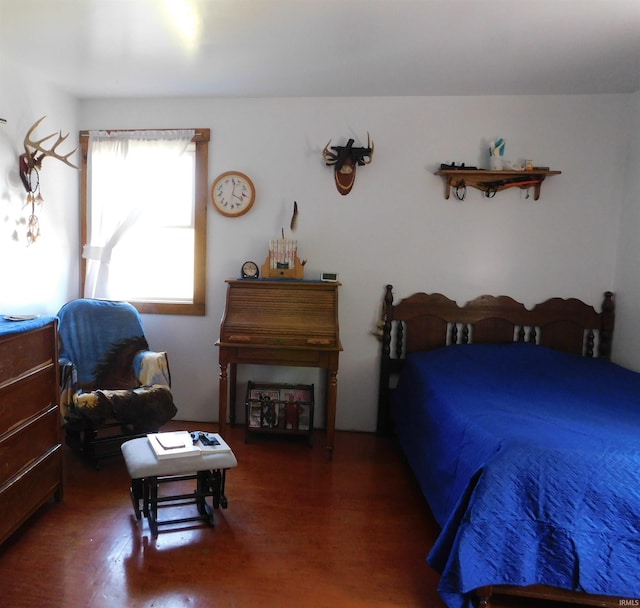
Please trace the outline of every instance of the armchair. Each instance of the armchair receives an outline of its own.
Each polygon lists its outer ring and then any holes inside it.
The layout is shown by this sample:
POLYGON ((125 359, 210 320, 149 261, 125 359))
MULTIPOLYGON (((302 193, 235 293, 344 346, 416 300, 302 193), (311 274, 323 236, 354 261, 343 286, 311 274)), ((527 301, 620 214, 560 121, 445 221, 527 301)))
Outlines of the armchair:
POLYGON ((166 352, 151 352, 145 337, 140 315, 130 303, 90 299, 77 299, 66 304, 59 310, 60 402, 67 445, 98 467, 100 458, 120 454, 121 442, 158 430, 177 413, 170 388, 170 372, 166 352))

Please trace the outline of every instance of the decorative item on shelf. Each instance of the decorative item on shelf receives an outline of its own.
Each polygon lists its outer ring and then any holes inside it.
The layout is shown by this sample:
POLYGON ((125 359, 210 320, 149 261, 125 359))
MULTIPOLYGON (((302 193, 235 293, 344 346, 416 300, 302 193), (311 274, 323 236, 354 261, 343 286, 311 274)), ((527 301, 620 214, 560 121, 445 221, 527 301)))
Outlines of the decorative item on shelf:
POLYGON ((211 192, 211 198, 214 208, 221 214, 227 217, 237 217, 245 214, 251 209, 255 201, 255 187, 251 179, 246 175, 238 171, 229 171, 219 175, 212 183, 211 192))
POLYGON ((506 143, 503 138, 500 138, 496 141, 491 141, 489 146, 490 166, 490 170, 503 170, 503 159, 505 148, 506 143))
POLYGON ((368 132, 367 147, 353 147, 354 139, 349 138, 345 146, 330 146, 331 139, 323 150, 323 156, 326 166, 334 166, 334 178, 338 192, 342 195, 347 195, 351 190, 354 184, 357 166, 367 165, 371 162, 374 150, 374 144, 370 139, 368 132))
POLYGON ((28 131, 24 139, 24 146, 25 152, 19 156, 19 172, 21 180, 27 193, 26 205, 31 205, 31 212, 27 220, 27 243, 31 244, 36 241, 40 233, 39 222, 36 212, 36 206, 42 205, 43 199, 40 189, 40 173, 44 157, 54 157, 72 168, 80 169, 68 159, 77 149, 77 147, 67 154, 61 154, 56 151, 57 147, 66 140, 69 134, 63 135, 61 131, 50 149, 44 148, 43 144, 57 134, 53 133, 38 140, 31 140, 34 131, 46 117, 46 115, 35 122, 28 131))

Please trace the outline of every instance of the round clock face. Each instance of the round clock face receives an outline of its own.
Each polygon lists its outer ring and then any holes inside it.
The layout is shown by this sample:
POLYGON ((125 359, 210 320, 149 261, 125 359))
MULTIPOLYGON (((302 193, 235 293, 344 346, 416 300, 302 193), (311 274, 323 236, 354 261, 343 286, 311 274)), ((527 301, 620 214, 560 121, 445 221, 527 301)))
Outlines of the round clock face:
POLYGON ((259 278, 259 269, 256 263, 252 261, 247 261, 242 265, 241 274, 242 278, 259 278))
POLYGON ((244 214, 250 210, 254 203, 255 199, 255 188, 250 178, 244 174, 236 171, 230 171, 220 175, 214 180, 211 190, 211 199, 213 204, 217 211, 226 216, 231 217, 236 217, 244 214))

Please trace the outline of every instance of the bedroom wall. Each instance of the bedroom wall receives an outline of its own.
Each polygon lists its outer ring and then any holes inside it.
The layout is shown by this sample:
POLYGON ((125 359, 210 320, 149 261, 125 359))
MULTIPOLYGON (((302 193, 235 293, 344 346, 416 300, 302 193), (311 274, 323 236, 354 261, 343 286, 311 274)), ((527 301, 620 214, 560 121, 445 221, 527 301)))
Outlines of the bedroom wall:
POLYGON ((623 200, 617 269, 615 285, 617 313, 615 338, 613 348, 613 358, 619 363, 640 371, 640 327, 637 321, 637 317, 640 306, 640 273, 637 268, 640 257, 640 175, 640 93, 635 92, 629 99, 630 108, 627 126, 630 142, 626 163, 625 187, 623 194, 623 200))
MULTIPOLYGON (((204 420, 217 419, 217 353, 214 346, 224 305, 225 279, 238 276, 241 263, 247 259, 263 262, 268 241, 287 225, 294 199, 301 205, 297 236, 301 256, 308 259, 306 278, 316 278, 322 270, 340 273, 340 318, 343 347, 339 377, 337 428, 370 431, 375 429, 377 388, 378 343, 372 335, 385 283, 393 283, 398 298, 419 290, 443 292, 461 303, 482 293, 509 294, 530 305, 554 295, 579 297, 599 307, 603 291, 613 289, 627 147, 630 111, 639 104, 628 95, 586 96, 387 98, 91 100, 80 102, 78 128, 211 127, 209 182, 223 170, 244 170, 255 181, 258 202, 247 216, 226 219, 209 207, 208 292, 206 317, 145 316, 145 323, 152 345, 169 350, 179 419, 204 420), (487 141, 500 136, 506 138, 506 157, 514 160, 529 158, 563 172, 544 181, 540 201, 525 200, 525 193, 513 188, 489 200, 472 190, 464 202, 443 199, 443 181, 432 173, 443 160, 487 167, 487 141), (376 143, 373 163, 359 169, 354 190, 344 198, 335 191, 331 170, 323 165, 321 150, 330 139, 341 144, 349 136, 364 144, 368 130, 376 143)), ((321 382, 316 370, 246 367, 239 370, 239 379, 321 382)))
MULTIPOLYGON (((61 145, 59 152, 70 152, 76 146, 78 105, 77 101, 46 82, 38 75, 22 66, 18 66, 0 56, 0 117, 7 119, 7 124, 0 124, 0 314, 55 314, 63 303, 76 295, 78 283, 76 256, 78 249, 78 172, 58 161, 50 158, 44 160, 41 175, 41 190, 44 202, 38 213, 42 235, 34 245, 27 247, 24 226, 15 222, 25 215, 23 208, 26 195, 18 174, 18 155, 23 152, 23 140, 28 130, 38 118, 48 115, 33 136, 39 138, 59 130, 70 134, 68 143, 61 145), (13 239, 14 230, 18 231, 18 242, 13 239)), ((79 165, 79 155, 75 154, 71 159, 79 165)))

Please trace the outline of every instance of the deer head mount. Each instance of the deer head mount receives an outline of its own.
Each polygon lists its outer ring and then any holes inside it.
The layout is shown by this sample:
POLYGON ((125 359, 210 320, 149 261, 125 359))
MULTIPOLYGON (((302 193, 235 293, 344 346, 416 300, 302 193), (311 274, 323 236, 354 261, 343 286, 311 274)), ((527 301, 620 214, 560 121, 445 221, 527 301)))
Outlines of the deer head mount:
POLYGON ((27 221, 27 240, 28 244, 34 243, 40 234, 39 221, 34 208, 44 202, 40 190, 40 172, 44 158, 49 157, 56 158, 72 168, 79 169, 68 159, 77 149, 77 148, 66 154, 57 153, 57 148, 67 139, 69 134, 63 135, 60 131, 56 140, 49 149, 44 148, 44 143, 57 135, 53 133, 40 139, 31 139, 34 132, 46 116, 43 116, 31 126, 24 139, 24 153, 19 156, 19 175, 27 193, 26 205, 31 205, 31 212, 27 221))
POLYGON ((34 193, 39 190, 39 172, 45 157, 51 157, 59 160, 71 167, 77 169, 79 168, 68 159, 77 149, 77 148, 66 154, 59 154, 56 150, 68 137, 69 133, 63 136, 60 131, 56 140, 48 150, 42 145, 56 135, 56 132, 37 140, 32 138, 34 132, 46 116, 43 116, 33 124, 27 133, 24 139, 24 146, 25 152, 19 156, 19 166, 20 176, 27 193, 34 193))
POLYGON ((331 140, 325 147, 323 151, 323 157, 327 166, 333 166, 336 186, 340 194, 345 195, 350 192, 354 184, 357 166, 367 165, 371 162, 374 150, 374 145, 367 133, 367 147, 353 147, 354 139, 349 138, 345 146, 330 146, 331 140))

